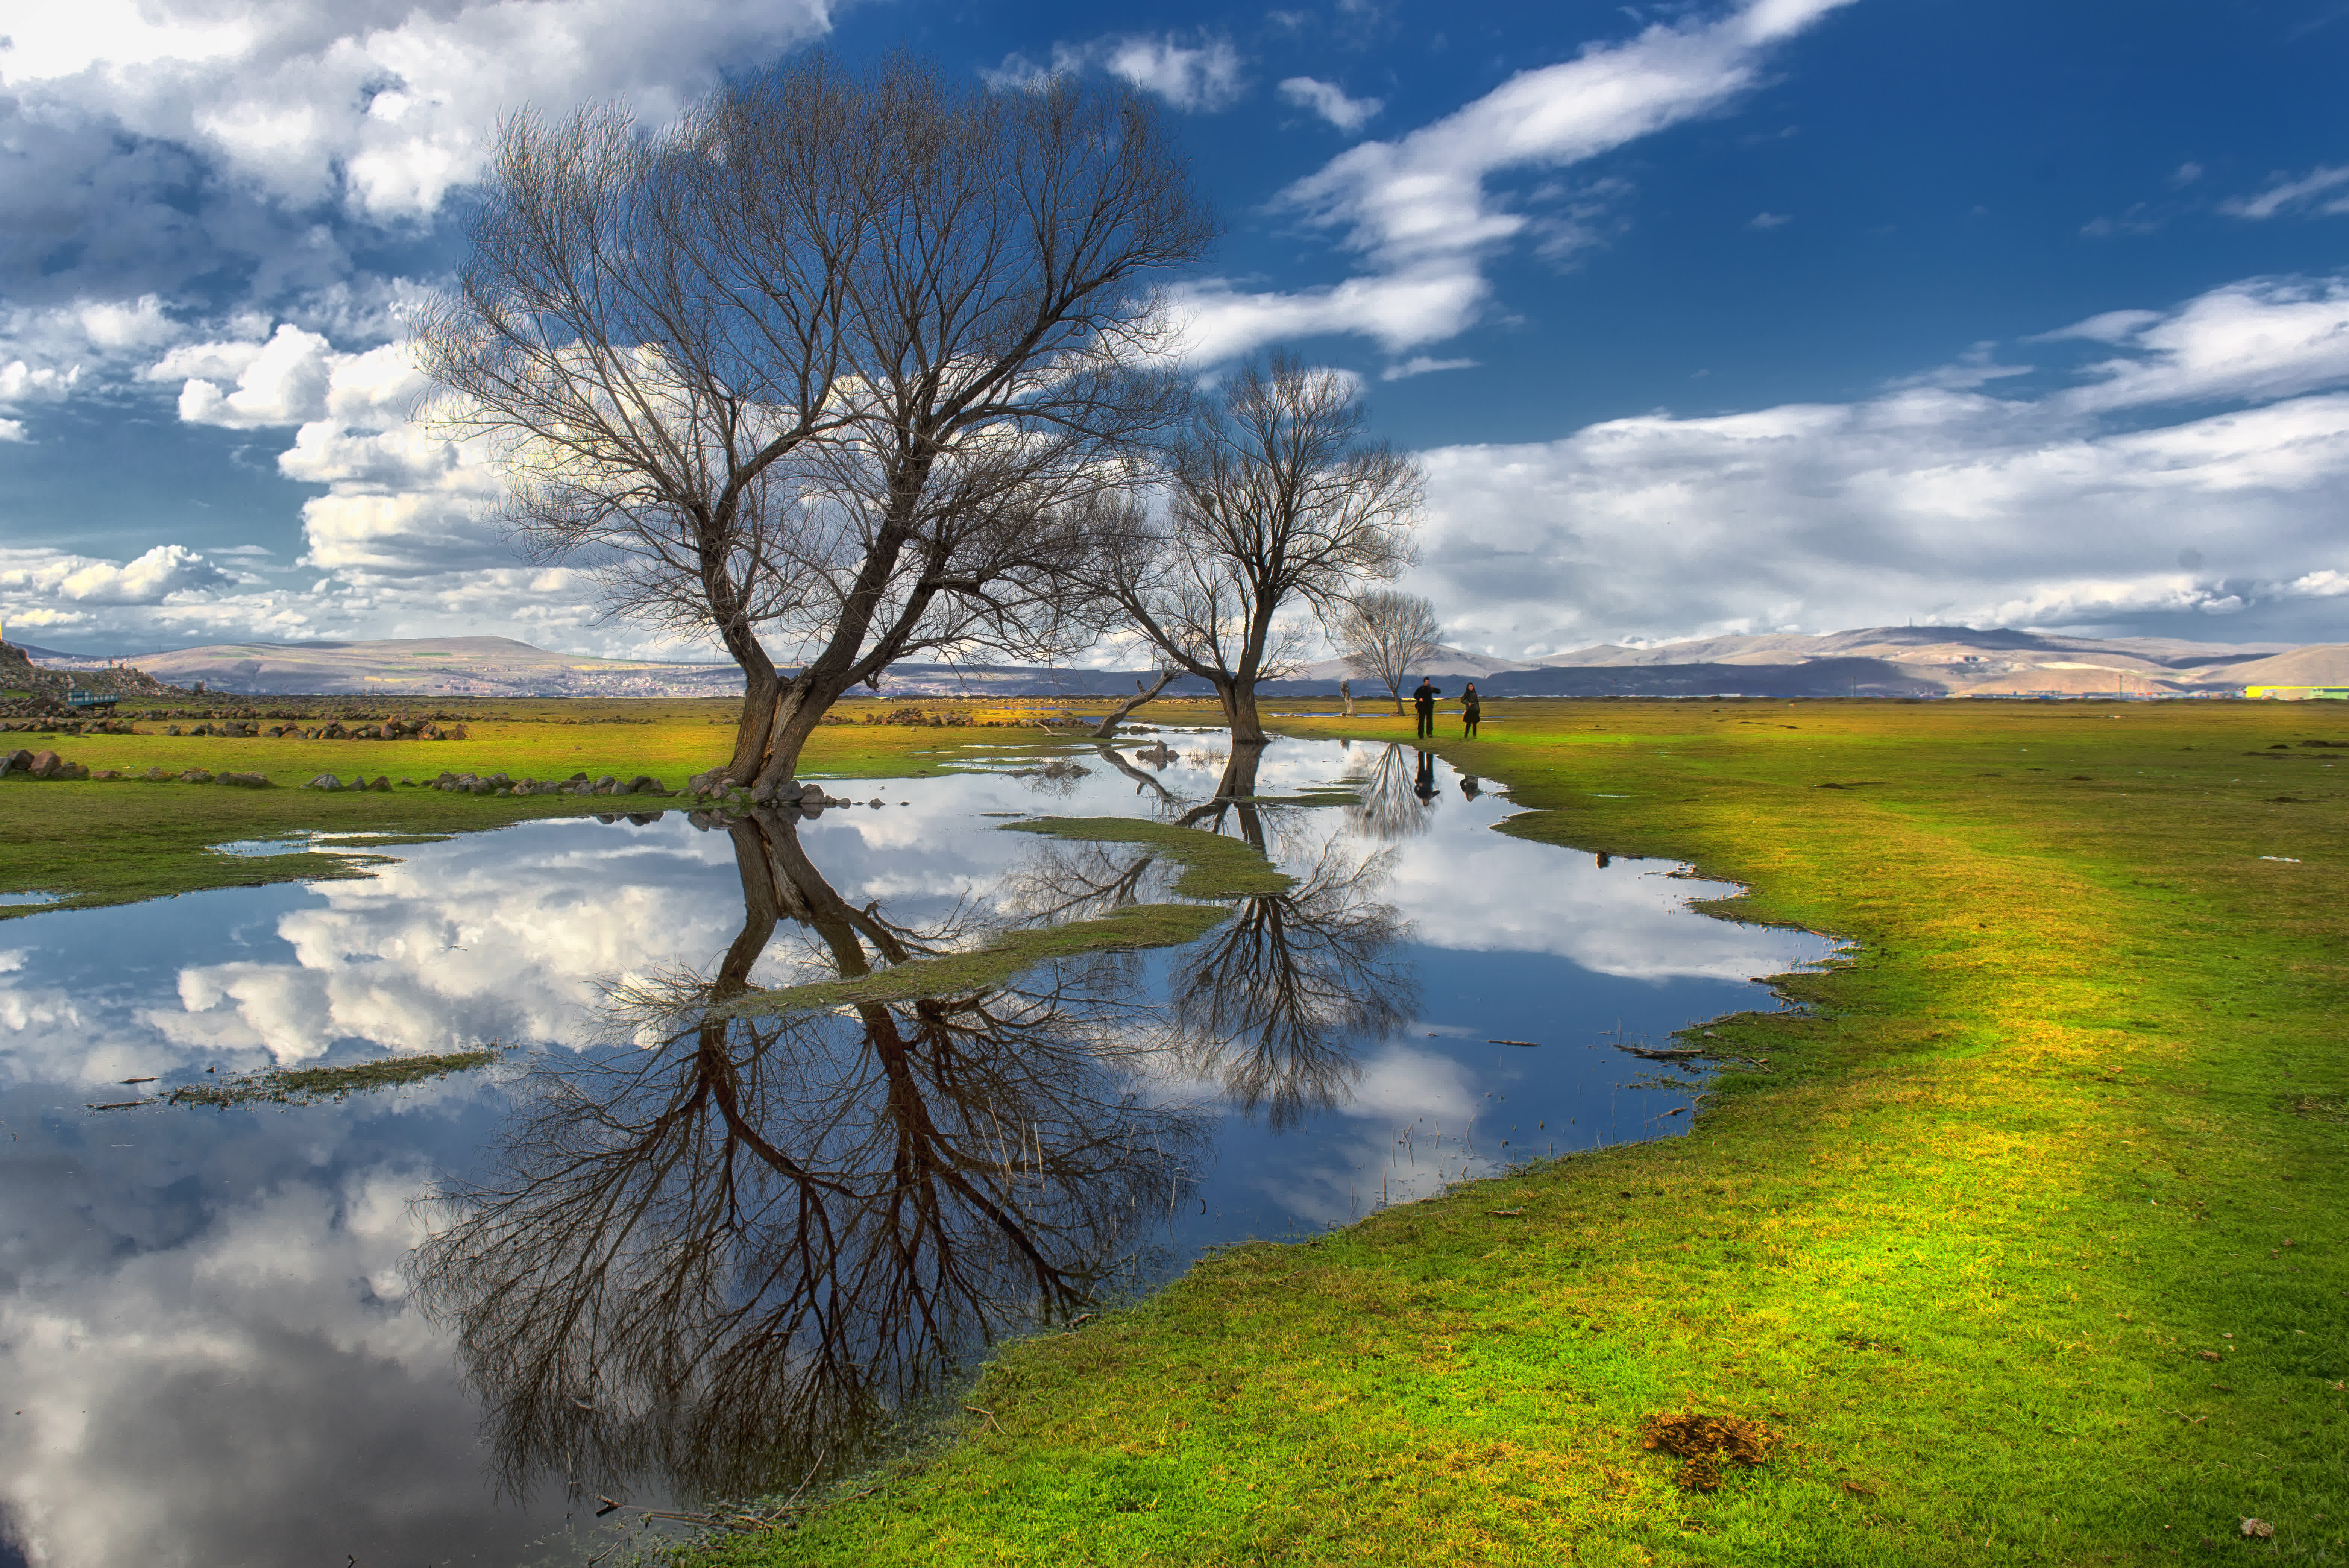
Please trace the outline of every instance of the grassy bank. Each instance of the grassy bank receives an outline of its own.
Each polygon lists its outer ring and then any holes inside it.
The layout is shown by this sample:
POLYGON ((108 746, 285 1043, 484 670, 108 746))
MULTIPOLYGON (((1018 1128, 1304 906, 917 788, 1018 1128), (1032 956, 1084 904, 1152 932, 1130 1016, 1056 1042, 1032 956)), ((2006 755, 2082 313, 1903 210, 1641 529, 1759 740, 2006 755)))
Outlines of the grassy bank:
MULTIPOLYGON (((274 787, 259 790, 172 783, 32 781, 18 774, 0 780, 0 894, 44 892, 72 907, 113 903, 217 888, 366 875, 365 856, 318 853, 249 857, 211 853, 211 845, 324 834, 431 835, 476 830, 534 817, 677 807, 681 801, 635 797, 474 797, 419 789, 377 794, 316 792, 298 787, 321 774, 425 781, 445 772, 547 778, 654 775, 672 791, 730 753, 736 705, 723 701, 431 700, 431 710, 460 713, 468 733, 463 741, 315 741, 164 734, 165 722, 139 718, 132 735, 0 735, 0 749, 54 749, 68 761, 134 774, 151 769, 261 772, 274 787)), ((803 774, 820 779, 916 776, 947 768, 982 747, 1048 742, 1041 730, 844 724, 820 728, 803 757, 803 774)), ((928 703, 929 711, 959 707, 984 722, 1019 724, 1033 711, 1014 707, 928 703)), ((398 708, 380 699, 352 702, 350 712, 398 708)), ((0 906, 0 919, 29 912, 34 906, 0 906)))
MULTIPOLYGON (((723 1563, 2162 1563, 2247 1554, 2321 1563, 2349 1555, 2348 1066, 2343 1043, 2346 755, 2301 742, 2349 740, 2349 714, 2321 705, 1661 704, 1492 703, 1482 742, 1442 745, 1452 762, 1513 786, 1523 836, 1623 854, 1671 855, 1752 885, 1738 912, 1853 938, 1848 965, 1786 984, 1811 1012, 1721 1023, 1723 1044, 1768 1065, 1723 1081, 1692 1137, 1575 1158, 1383 1214, 1315 1242, 1226 1252, 1145 1304, 1009 1351, 988 1372, 961 1443, 786 1532, 735 1542, 723 1563), (1754 1420, 1779 1438, 1764 1464, 1686 1490, 1681 1459, 1641 1445, 1651 1417, 1688 1409, 1754 1420)), ((1405 723, 1292 722, 1291 731, 1404 736, 1405 723)))

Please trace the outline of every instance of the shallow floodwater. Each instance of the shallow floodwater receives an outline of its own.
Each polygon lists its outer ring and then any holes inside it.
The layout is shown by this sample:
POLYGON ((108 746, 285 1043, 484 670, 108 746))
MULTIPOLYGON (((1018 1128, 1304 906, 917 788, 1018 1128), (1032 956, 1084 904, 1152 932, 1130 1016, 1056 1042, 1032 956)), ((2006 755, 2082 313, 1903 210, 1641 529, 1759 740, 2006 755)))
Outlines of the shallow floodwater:
POLYGON ((787 819, 562 819, 392 850, 372 878, 199 894, 112 909, 40 912, 0 923, 0 1565, 585 1563, 651 1508, 792 1487, 867 1452, 893 1413, 954 1387, 952 1365, 976 1346, 1151 1286, 1217 1243, 1303 1235, 1525 1158, 1682 1130, 1693 1087, 1618 1049, 1726 1012, 1777 1005, 1758 978, 1823 958, 1821 939, 1696 916, 1686 901, 1727 891, 1661 862, 1601 859, 1491 832, 1514 808, 1411 748, 1276 742, 1247 804, 1206 808, 1225 762, 1217 735, 1167 733, 1148 755, 1074 753, 1083 775, 1005 772, 835 786, 885 804, 787 819), (1165 899, 1174 868, 1145 846, 1081 845, 1000 828, 1021 815, 1184 817, 1258 843, 1298 879, 1184 948, 1071 960, 971 994, 779 1017, 740 1012, 746 995, 983 943, 993 933, 1165 899), (89 1109, 233 1074, 482 1044, 513 1047, 500 1067, 321 1106, 89 1109))

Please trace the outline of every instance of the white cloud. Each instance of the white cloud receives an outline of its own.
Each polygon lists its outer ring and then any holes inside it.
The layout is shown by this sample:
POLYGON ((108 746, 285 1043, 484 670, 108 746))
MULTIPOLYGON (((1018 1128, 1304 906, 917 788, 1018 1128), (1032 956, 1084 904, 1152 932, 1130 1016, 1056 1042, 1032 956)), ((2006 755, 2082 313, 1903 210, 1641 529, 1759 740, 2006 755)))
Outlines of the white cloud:
POLYGON ((1416 587, 1436 599, 1451 641, 1518 658, 1593 643, 1777 629, 1824 631, 1902 620, 2060 627, 2158 613, 2230 614, 2251 606, 2338 594, 2349 567, 2339 524, 2349 486, 2349 286, 2267 282, 2230 285, 2153 317, 2111 314, 2068 330, 2129 350, 2087 369, 2085 384, 2025 396, 1989 396, 1976 376, 1927 377, 1857 403, 1784 406, 1708 419, 1653 415, 1598 423, 1555 441, 1427 452, 1432 516, 1416 587), (2140 428, 2107 428, 2102 415, 2219 398, 2259 405, 2140 428), (2191 546, 2212 563, 2209 572, 2181 569, 2178 555, 2191 546))
POLYGON ((0 442, 26 442, 29 438, 23 421, 13 419, 0 419, 0 442))
POLYGON ((2231 199, 2220 204, 2222 212, 2259 221, 2288 212, 2318 215, 2341 215, 2349 211, 2349 166, 2319 167, 2299 179, 2280 179, 2255 197, 2231 199))
POLYGON ((1089 69, 1102 69, 1186 111, 1216 112, 1237 100, 1242 88, 1242 61, 1229 40, 1203 34, 1195 43, 1180 43, 1174 35, 1116 35, 1080 44, 1054 44, 1049 67, 1016 52, 1007 56, 999 66, 981 71, 982 78, 996 88, 1035 90, 1055 77, 1078 75, 1089 69))
POLYGON ((652 7, 615 0, 450 0, 421 7, 401 0, 329 0, 320 5, 274 3, 227 10, 202 0, 88 0, 83 4, 21 8, 9 23, 11 47, 0 58, 0 82, 40 117, 85 119, 195 150, 279 199, 302 204, 339 198, 357 213, 379 219, 425 215, 481 169, 486 134, 499 113, 518 102, 563 107, 591 97, 628 96, 651 118, 663 118, 726 62, 767 55, 827 30, 824 0, 689 0, 652 7))
POLYGON ((1426 356, 1415 356, 1404 360, 1389 366, 1381 372, 1381 380, 1392 381, 1429 373, 1475 368, 1480 363, 1473 358, 1437 358, 1426 356))
POLYGON ((40 309, 18 307, 0 315, 0 408, 58 401, 88 386, 98 385, 179 331, 153 296, 125 301, 84 301, 40 309))
POLYGON ((1350 98, 1338 86, 1309 77, 1296 77, 1280 81, 1278 91, 1285 100, 1316 113, 1337 129, 1350 134, 1358 130, 1384 107, 1381 99, 1371 98, 1350 98))
POLYGON ((1483 263, 1494 250, 1539 227, 1537 218, 1505 207, 1486 187, 1488 178, 1506 171, 1570 166, 1721 107, 1756 83, 1765 52, 1848 0, 1753 0, 1717 22, 1651 26, 1628 43, 1589 48, 1574 60, 1523 72, 1452 115, 1394 140, 1360 143, 1282 193, 1280 202, 1313 225, 1338 232, 1346 246, 1367 258, 1372 272, 1328 288, 1278 294, 1247 293, 1216 282, 1185 290, 1177 296, 1189 319, 1190 351, 1204 360, 1225 357, 1281 337, 1344 331, 1371 337, 1390 353, 1448 338, 1474 325, 1487 296, 1483 263))
POLYGON ((27 618, 14 611, 19 602, 31 608, 45 601, 108 606, 151 606, 202 593, 233 581, 228 574, 197 553, 179 545, 157 545, 129 562, 115 562, 53 549, 0 549, 0 603, 11 606, 10 619, 24 622, 27 618))
POLYGON ((2093 368, 2097 380, 2065 396, 2067 406, 2088 411, 2182 401, 2282 397, 2349 379, 2349 281, 2336 279, 2320 283, 2253 279, 2210 291, 2173 313, 2128 324, 2125 312, 2106 313, 2066 329, 2070 335, 2097 338, 2134 351, 2136 357, 2111 359, 2093 368))
POLYGON ((1791 216, 1764 211, 1757 213, 1749 221, 1748 226, 1760 230, 1767 230, 1785 225, 1792 221, 1791 216))

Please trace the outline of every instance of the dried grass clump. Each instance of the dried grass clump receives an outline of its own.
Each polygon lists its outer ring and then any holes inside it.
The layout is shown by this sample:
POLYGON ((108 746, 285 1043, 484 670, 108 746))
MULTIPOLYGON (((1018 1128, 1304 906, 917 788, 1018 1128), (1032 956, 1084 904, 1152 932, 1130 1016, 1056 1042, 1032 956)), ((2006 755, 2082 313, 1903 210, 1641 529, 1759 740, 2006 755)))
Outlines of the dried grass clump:
POLYGON ((1721 1485, 1724 1460, 1754 1468, 1762 1464, 1779 1440, 1779 1435, 1762 1423, 1733 1416, 1718 1416, 1687 1411, 1652 1415, 1641 1424, 1641 1447, 1682 1457, 1685 1462, 1676 1480, 1684 1490, 1713 1491, 1721 1485))

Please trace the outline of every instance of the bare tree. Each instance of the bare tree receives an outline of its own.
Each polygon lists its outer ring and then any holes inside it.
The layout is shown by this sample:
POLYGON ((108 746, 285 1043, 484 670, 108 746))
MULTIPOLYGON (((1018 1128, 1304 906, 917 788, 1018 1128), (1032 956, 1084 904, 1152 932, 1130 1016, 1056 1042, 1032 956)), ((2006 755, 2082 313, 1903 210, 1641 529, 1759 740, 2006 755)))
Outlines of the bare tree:
POLYGON ((1136 695, 1121 702, 1101 720, 1092 734, 1095 740, 1104 742, 1113 739, 1118 726, 1133 712, 1147 703, 1185 673, 1180 668, 1159 670, 1154 684, 1146 684, 1141 677, 1135 677, 1136 695))
POLYGON ((1356 674, 1379 679, 1390 691, 1398 716, 1405 712, 1400 691, 1409 673, 1433 655, 1440 649, 1441 627, 1429 599, 1393 589, 1372 589, 1353 597, 1340 609, 1331 631, 1333 644, 1356 674))
POLYGON ((592 111, 554 129, 527 116, 508 123, 459 287, 424 319, 419 358, 445 389, 444 417, 498 441, 512 485, 512 521, 543 556, 583 560, 602 574, 613 612, 718 636, 744 668, 750 687, 733 756, 717 776, 771 799, 787 788, 803 742, 835 700, 906 657, 987 649, 1036 659, 1065 653, 1093 635, 1076 586, 1100 541, 1087 495, 1124 480, 1131 450, 1161 435, 1183 405, 1154 284, 1203 253, 1213 227, 1154 112, 1129 90, 1058 82, 1037 93, 992 94, 901 57, 863 76, 818 60, 783 65, 719 88, 672 132, 641 139, 616 110, 592 111), (770 642, 804 661, 788 679, 776 672, 770 642))
POLYGON ((1423 487, 1414 461, 1361 435, 1362 412, 1350 379, 1277 357, 1267 365, 1247 363, 1199 409, 1173 449, 1167 507, 1156 516, 1128 502, 1107 587, 1131 625, 1169 664, 1208 680, 1220 700, 1236 747, 1262 746, 1266 738, 1257 710, 1257 686, 1292 669, 1308 645, 1304 622, 1290 610, 1325 617, 1361 580, 1391 577, 1406 564, 1423 487))

